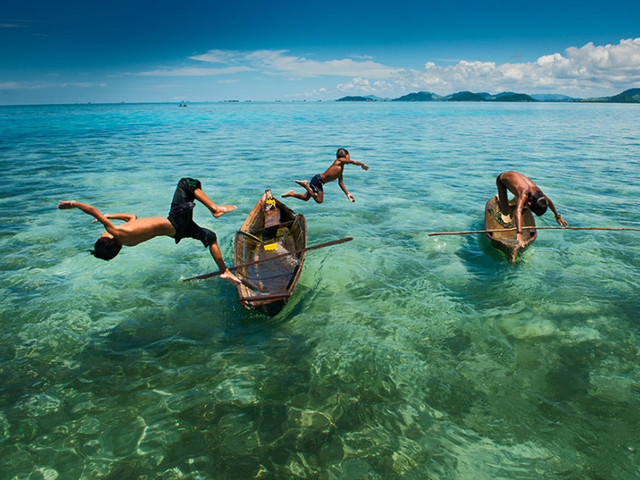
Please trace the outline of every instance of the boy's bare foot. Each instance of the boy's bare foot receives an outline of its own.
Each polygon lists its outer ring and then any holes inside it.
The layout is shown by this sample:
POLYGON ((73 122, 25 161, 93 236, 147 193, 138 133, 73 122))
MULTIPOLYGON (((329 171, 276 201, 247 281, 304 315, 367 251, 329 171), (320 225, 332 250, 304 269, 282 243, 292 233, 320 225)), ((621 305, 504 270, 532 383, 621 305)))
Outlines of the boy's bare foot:
POLYGON ((255 285, 248 280, 243 278, 241 279, 240 279, 242 284, 249 288, 250 288, 255 291, 262 291, 263 289, 258 286, 255 285))
POLYGON ((234 210, 237 208, 235 205, 218 205, 217 207, 217 211, 212 215, 216 218, 218 218, 224 214, 234 210))
POLYGON ((308 186, 308 181, 306 180, 301 181, 299 180, 295 180, 295 184, 296 183, 304 187, 308 186))
POLYGON ((286 193, 281 195, 284 198, 293 196, 294 192, 291 190, 286 193))
POLYGON ((512 216, 511 215, 507 215, 500 213, 502 221, 506 224, 510 224, 513 220, 512 216))
POLYGON ((498 223, 504 227, 509 228, 515 226, 513 215, 510 214, 508 215, 503 214, 502 212, 498 210, 499 211, 493 211, 493 215, 495 219, 498 223))
POLYGON ((223 279, 227 281, 233 285, 236 286, 242 283, 241 280, 231 273, 229 269, 228 269, 219 275, 221 279, 223 279))

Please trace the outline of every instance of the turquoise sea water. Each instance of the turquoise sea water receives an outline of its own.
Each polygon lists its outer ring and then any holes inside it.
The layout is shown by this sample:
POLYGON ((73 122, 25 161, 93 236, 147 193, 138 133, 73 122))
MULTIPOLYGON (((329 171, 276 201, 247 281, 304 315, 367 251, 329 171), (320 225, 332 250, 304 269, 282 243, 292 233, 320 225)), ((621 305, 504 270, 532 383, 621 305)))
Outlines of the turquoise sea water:
MULTIPOLYGON (((640 477, 640 232, 541 231, 535 244, 513 266, 481 236, 428 237, 428 232, 482 228, 484 203, 496 193, 495 178, 502 170, 518 170, 535 180, 571 226, 638 227, 640 223, 640 109, 634 105, 575 104, 249 103, 245 104, 32 106, 0 108, 0 161, 5 185, 0 196, 0 478, 14 479, 295 479, 634 479, 640 477), (202 205, 196 206, 195 221, 216 231, 227 263, 232 263, 232 236, 266 187, 280 195, 328 166, 341 145, 372 168, 346 167, 344 179, 357 203, 348 202, 336 183, 326 185, 324 205, 289 200, 285 203, 306 216, 310 245, 352 235, 353 242, 309 252, 294 298, 278 317, 268 318, 240 307, 234 287, 219 280, 180 284, 182 278, 217 270, 208 253, 197 241, 160 238, 122 252, 113 262, 101 262, 86 253, 102 230, 80 211, 56 211, 57 200, 85 201, 108 213, 135 213, 141 216, 166 215, 176 182, 185 175, 201 179, 204 191, 217 203, 238 205, 238 210, 214 220, 202 205)), ((537 219, 539 225, 556 225, 551 213, 537 219)))

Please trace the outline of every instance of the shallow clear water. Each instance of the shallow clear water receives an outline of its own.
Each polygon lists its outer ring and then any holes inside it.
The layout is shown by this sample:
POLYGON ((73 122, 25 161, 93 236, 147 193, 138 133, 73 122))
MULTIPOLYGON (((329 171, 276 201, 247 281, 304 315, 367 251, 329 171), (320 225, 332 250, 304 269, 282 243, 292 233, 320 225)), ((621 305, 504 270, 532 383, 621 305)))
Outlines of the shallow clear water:
MULTIPOLYGON (((640 476, 640 320, 640 232, 541 231, 535 243, 513 266, 481 236, 427 237, 429 232, 482 228, 484 203, 495 193, 495 176, 513 168, 534 179, 572 226, 637 227, 640 223, 640 110, 634 105, 567 104, 253 103, 245 104, 36 106, 0 108, 0 157, 5 187, 0 194, 0 321, 0 470, 2 478, 405 479, 631 479, 640 476), (225 259, 231 264, 233 235, 266 187, 280 195, 328 166, 341 145, 372 168, 367 172, 349 165, 343 178, 357 203, 348 202, 336 183, 327 184, 322 206, 290 199, 286 203, 307 218, 310 245, 352 235, 353 242, 309 252, 294 298, 281 314, 271 319, 239 307, 235 288, 217 279, 183 284, 180 279, 217 269, 208 254, 197 241, 160 238, 124 251, 112 262, 100 262, 86 253, 102 230, 80 211, 56 211, 57 200, 86 201, 109 213, 125 212, 146 216, 166 215, 176 182, 185 175, 198 178, 213 201, 238 205, 238 210, 214 220, 200 204, 194 213, 198 224, 216 230, 225 259)), ((539 218, 538 225, 555 225, 552 214, 539 218)))

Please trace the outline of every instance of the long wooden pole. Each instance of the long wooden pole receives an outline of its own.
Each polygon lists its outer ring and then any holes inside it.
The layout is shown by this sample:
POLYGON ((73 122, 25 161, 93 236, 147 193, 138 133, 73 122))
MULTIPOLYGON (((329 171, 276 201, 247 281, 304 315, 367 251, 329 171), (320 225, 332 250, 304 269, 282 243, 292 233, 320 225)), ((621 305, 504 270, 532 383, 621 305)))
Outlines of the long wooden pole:
MULTIPOLYGON (((249 266, 283 257, 300 253, 312 250, 331 246, 347 242, 353 240, 351 236, 317 245, 277 255, 240 265, 229 267, 229 270, 232 271, 249 266)), ((182 284, 191 281, 204 279, 219 275, 221 271, 214 272, 194 277, 182 280, 182 284)))
MULTIPOLYGON (((522 230, 533 229, 541 230, 545 229, 554 230, 595 230, 618 231, 640 231, 638 228, 618 228, 596 227, 578 227, 546 226, 523 226, 522 230)), ((428 236, 447 235, 477 234, 482 233, 492 233, 510 231, 514 231, 518 227, 513 227, 511 228, 467 231, 449 232, 437 232, 429 233, 428 236)))
POLYGON ((266 300, 270 300, 290 297, 292 295, 289 293, 286 294, 274 294, 270 295, 252 296, 241 297, 240 296, 239 301, 245 301, 254 302, 266 300))

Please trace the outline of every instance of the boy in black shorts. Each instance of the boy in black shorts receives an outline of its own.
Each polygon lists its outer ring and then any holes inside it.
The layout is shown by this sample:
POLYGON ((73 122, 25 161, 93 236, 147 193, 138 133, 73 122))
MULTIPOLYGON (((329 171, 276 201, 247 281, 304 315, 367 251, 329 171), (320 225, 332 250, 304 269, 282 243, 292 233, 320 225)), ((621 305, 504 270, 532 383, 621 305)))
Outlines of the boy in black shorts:
POLYGON ((357 161, 351 160, 349 153, 345 148, 339 148, 336 154, 336 159, 328 169, 322 174, 315 175, 310 182, 298 180, 294 181, 307 190, 305 194, 301 194, 290 191, 282 195, 282 197, 292 197, 307 201, 312 198, 318 203, 323 203, 323 185, 337 179, 340 187, 351 202, 355 202, 355 198, 348 191, 343 182, 343 172, 345 164, 350 164, 359 165, 365 171, 370 168, 365 164, 357 161))
POLYGON ((106 230, 96 242, 91 253, 98 258, 109 260, 115 257, 123 246, 134 246, 158 236, 168 236, 175 239, 176 245, 183 238, 193 238, 201 241, 205 247, 209 249, 212 256, 221 271, 220 277, 235 285, 239 284, 240 280, 230 272, 225 264, 220 251, 215 233, 196 224, 192 219, 193 209, 197 200, 207 207, 215 218, 236 209, 234 205, 217 205, 206 196, 202 190, 200 181, 189 178, 184 178, 179 181, 171 206, 168 218, 160 217, 139 218, 134 214, 103 214, 96 208, 90 205, 73 201, 59 201, 58 209, 68 209, 77 208, 90 215, 103 224, 106 230), (118 225, 112 224, 111 220, 122 220, 126 223, 118 225))

